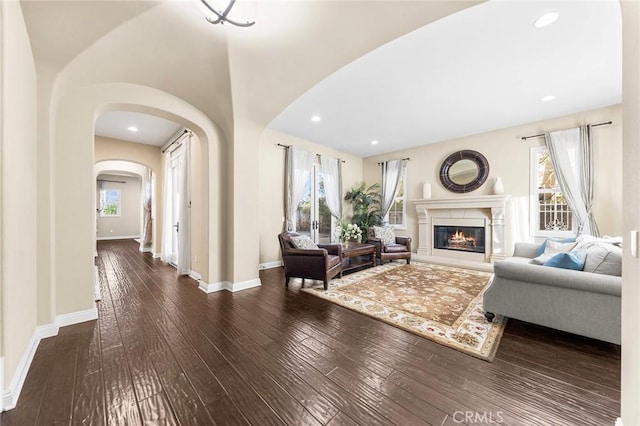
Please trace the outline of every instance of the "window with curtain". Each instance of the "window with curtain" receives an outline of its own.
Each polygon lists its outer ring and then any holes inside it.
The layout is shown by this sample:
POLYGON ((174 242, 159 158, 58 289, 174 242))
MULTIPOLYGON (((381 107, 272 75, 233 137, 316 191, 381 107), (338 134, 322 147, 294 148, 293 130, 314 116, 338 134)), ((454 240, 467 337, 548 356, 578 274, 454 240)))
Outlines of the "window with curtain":
POLYGON ((531 201, 530 206, 531 214, 532 236, 562 236, 575 234, 574 223, 574 216, 561 189, 555 173, 548 148, 544 146, 531 148, 531 201))
POLYGON ((406 199, 405 195, 406 177, 406 166, 401 175, 397 193, 392 203, 389 211, 384 220, 384 222, 390 226, 403 229, 406 228, 406 199))

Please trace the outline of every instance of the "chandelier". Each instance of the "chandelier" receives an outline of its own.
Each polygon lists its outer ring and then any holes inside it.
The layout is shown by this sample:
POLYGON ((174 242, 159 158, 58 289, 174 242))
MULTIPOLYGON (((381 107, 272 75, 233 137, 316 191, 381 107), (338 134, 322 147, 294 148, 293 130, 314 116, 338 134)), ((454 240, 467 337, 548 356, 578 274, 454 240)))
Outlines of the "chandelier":
POLYGON ((229 18, 228 16, 231 10, 236 2, 236 0, 229 0, 229 3, 223 11, 219 11, 214 8, 210 3, 209 5, 209 0, 200 0, 203 6, 206 8, 207 12, 211 12, 214 16, 207 16, 206 20, 212 24, 223 24, 228 23, 240 27, 249 27, 255 24, 255 21, 251 22, 248 21, 243 23, 229 18))

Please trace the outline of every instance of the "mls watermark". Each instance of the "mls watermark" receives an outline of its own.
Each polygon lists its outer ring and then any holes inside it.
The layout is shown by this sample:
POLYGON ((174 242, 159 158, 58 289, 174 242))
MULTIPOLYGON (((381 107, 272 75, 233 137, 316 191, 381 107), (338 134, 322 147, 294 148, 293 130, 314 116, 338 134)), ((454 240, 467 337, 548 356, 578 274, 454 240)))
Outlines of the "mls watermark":
POLYGON ((452 420, 456 423, 464 423, 469 425, 476 424, 496 424, 503 423, 504 419, 501 411, 455 411, 452 416, 452 420))

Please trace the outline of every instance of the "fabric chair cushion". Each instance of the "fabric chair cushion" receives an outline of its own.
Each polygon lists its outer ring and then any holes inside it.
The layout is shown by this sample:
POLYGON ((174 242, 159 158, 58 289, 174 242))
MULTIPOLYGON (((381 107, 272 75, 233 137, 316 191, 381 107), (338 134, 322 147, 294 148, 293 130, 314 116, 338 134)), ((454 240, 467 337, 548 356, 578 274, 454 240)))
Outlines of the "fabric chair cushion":
POLYGON ((556 255, 560 253, 565 253, 570 251, 576 246, 576 242, 569 242, 565 243, 548 240, 545 243, 545 249, 543 254, 537 256, 536 258, 532 259, 531 263, 542 265, 556 255))
POLYGON ((621 276, 622 258, 622 249, 612 244, 598 244, 592 246, 587 249, 587 255, 583 271, 616 276, 621 276))
POLYGON ((566 243, 571 243, 576 242, 576 237, 569 237, 565 238, 551 238, 547 239, 542 243, 538 249, 537 254, 537 256, 540 256, 544 254, 546 249, 547 243, 547 242, 566 243))
POLYGON ((381 240, 382 244, 387 245, 395 244, 396 240, 395 233, 394 229, 390 227, 385 227, 373 226, 375 237, 381 240))
POLYGON ((318 249, 319 247, 311 240, 309 236, 301 235, 299 236, 293 236, 292 235, 291 240, 295 248, 302 249, 318 249))
POLYGON ((587 254, 587 250, 575 250, 563 253, 559 253, 555 255, 545 262, 544 262, 543 266, 560 268, 565 269, 578 270, 582 270, 584 267, 587 254))

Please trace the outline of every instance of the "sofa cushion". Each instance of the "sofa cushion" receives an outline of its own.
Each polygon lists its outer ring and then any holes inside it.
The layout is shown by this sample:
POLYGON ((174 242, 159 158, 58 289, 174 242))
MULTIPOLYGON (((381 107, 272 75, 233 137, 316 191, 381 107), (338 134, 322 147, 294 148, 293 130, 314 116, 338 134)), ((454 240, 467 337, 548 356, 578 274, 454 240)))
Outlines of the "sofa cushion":
POLYGON ((559 253, 553 256, 548 260, 543 263, 543 266, 560 268, 565 269, 578 270, 582 270, 584 266, 587 255, 587 250, 573 250, 568 252, 559 253))
POLYGON ((617 276, 621 276, 622 270, 622 248, 609 244, 595 244, 587 249, 587 255, 583 270, 587 272, 617 276))
POLYGON ((385 245, 384 251, 388 253, 398 253, 407 252, 407 248, 405 245, 399 244, 388 244, 390 245, 385 245))
POLYGON ((535 258, 530 261, 534 264, 542 265, 556 255, 560 253, 565 253, 570 251, 576 246, 576 242, 568 242, 564 243, 551 240, 547 240, 545 243, 545 249, 543 253, 539 255, 535 258))
POLYGON ((396 240, 395 233, 394 229, 390 227, 385 227, 373 226, 375 238, 381 239, 382 244, 386 245, 395 244, 396 240))
POLYGON ((545 252, 546 248, 547 242, 566 243, 571 243, 576 242, 576 237, 568 237, 566 238, 551 238, 547 239, 542 243, 538 249, 537 254, 537 256, 540 256, 545 252))
POLYGON ((319 247, 311 240, 309 236, 303 235, 299 235, 301 236, 293 236, 292 235, 291 240, 294 246, 299 249, 318 249, 319 247))

